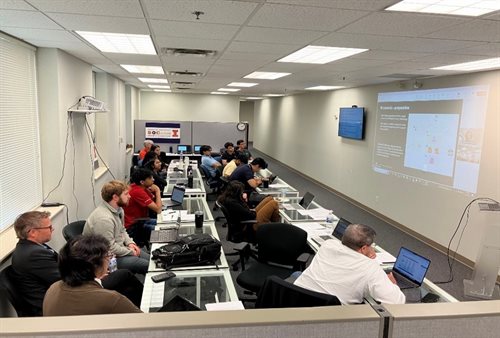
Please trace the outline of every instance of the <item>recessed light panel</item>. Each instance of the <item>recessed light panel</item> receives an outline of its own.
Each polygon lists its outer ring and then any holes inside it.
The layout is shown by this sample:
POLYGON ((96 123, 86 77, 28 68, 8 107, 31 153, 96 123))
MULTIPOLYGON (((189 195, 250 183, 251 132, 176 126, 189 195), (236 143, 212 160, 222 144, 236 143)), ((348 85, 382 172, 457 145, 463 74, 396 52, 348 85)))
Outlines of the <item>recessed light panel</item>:
POLYGON ((74 31, 102 52, 114 53, 137 54, 155 55, 156 53, 153 43, 149 35, 129 34, 96 32, 80 31, 74 31))
POLYGON ((343 88, 345 87, 341 86, 327 86, 323 85, 321 86, 317 86, 305 88, 307 90, 331 90, 343 88))
POLYGON ((218 91, 227 92, 235 92, 240 91, 240 89, 232 88, 219 88, 218 91))
POLYGON ((230 93, 226 92, 218 92, 214 91, 216 92, 212 92, 209 94, 220 95, 226 95, 230 93))
POLYGON ((142 82, 147 83, 168 83, 168 81, 167 79, 155 78, 146 78, 141 77, 137 78, 142 82))
POLYGON ((487 69, 500 68, 500 57, 496 58, 493 58, 475 61, 444 66, 431 68, 432 69, 437 70, 472 71, 483 70, 487 69))
POLYGON ((453 15, 472 16, 479 16, 499 10, 500 10, 500 1, 496 0, 404 0, 396 4, 387 8, 386 10, 393 11, 418 12, 423 13, 429 13, 453 15))
POLYGON ((258 85, 258 83, 254 83, 240 82, 233 82, 231 83, 230 83, 226 86, 241 87, 252 87, 258 85))
POLYGON ((269 97, 281 97, 285 95, 283 94, 265 94, 262 96, 269 97))
POLYGON ((254 72, 252 73, 247 75, 243 78, 261 79, 272 80, 280 78, 291 74, 292 73, 276 72, 254 72))
POLYGON ((261 97, 245 97, 242 99, 249 100, 259 100, 264 98, 261 97))
POLYGON ((154 74, 164 74, 163 69, 161 66, 157 66, 137 65, 125 65, 121 64, 120 66, 126 70, 131 73, 135 73, 154 74))
POLYGON ((172 90, 162 89, 154 89, 155 92, 166 92, 170 93, 171 91, 172 90))
POLYGON ((367 51, 369 49, 350 48, 338 47, 318 46, 314 46, 310 45, 312 46, 307 46, 277 61, 280 62, 303 63, 316 64, 324 64, 347 57, 367 51))
POLYGON ((164 89, 170 89, 170 86, 168 85, 150 85, 152 84, 148 85, 149 88, 164 89))

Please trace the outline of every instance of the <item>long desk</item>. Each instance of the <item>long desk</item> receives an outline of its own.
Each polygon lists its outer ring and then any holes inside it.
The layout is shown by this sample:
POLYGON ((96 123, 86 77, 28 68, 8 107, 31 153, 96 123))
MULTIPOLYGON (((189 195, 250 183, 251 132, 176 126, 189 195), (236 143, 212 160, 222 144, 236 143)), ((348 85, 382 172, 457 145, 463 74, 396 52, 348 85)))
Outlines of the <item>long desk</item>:
POLYGON ((256 191, 261 194, 275 196, 273 197, 283 196, 283 192, 285 195, 285 197, 298 197, 299 193, 296 189, 278 177, 272 184, 270 184, 268 188, 264 188, 262 185, 256 188, 256 191))
MULTIPOLYGON (((206 198, 202 197, 194 197, 192 198, 185 198, 182 204, 178 209, 186 210, 189 215, 193 214, 197 211, 203 211, 204 215, 204 222, 213 222, 214 220, 211 210, 207 203, 206 198)), ((164 220, 165 210, 160 214, 158 214, 158 223, 168 223, 168 220, 164 220)), ((174 213, 179 210, 173 210, 169 209, 166 213, 174 213)), ((172 220, 171 223, 176 221, 177 220, 172 220)), ((164 201, 168 199, 162 199, 164 201)))

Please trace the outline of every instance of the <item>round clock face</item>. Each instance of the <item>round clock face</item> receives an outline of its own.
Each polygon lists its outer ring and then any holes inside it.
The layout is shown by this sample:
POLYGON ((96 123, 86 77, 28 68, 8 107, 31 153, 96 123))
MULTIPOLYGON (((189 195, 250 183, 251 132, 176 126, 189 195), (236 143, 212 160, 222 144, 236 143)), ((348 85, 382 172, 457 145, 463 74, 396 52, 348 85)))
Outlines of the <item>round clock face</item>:
POLYGON ((237 125, 237 129, 240 131, 244 131, 246 128, 246 124, 244 123, 238 123, 237 125))

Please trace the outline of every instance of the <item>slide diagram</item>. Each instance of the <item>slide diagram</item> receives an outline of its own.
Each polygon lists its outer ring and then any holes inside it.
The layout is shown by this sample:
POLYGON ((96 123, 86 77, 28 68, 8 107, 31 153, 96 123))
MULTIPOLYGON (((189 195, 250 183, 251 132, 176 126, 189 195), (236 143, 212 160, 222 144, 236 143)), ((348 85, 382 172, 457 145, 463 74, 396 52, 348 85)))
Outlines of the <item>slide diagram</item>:
POLYGON ((460 118, 459 114, 439 114, 417 113, 408 115, 407 135, 404 162, 404 166, 426 172, 452 177, 453 173, 456 153, 457 138, 460 118))

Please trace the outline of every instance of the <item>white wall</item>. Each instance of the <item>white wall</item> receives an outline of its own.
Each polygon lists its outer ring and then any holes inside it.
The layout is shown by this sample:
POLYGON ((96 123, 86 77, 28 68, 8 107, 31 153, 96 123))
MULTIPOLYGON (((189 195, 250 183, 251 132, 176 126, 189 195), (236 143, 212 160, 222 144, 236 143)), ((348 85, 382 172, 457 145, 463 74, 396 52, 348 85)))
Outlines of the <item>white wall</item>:
POLYGON ((140 111, 139 116, 135 119, 148 120, 173 121, 194 121, 217 122, 235 122, 239 121, 239 97, 230 95, 213 95, 164 93, 149 91, 140 91, 140 111))
POLYGON ((240 112, 239 117, 240 121, 247 121, 249 125, 249 128, 248 141, 251 142, 253 141, 254 133, 254 102, 252 101, 241 101, 240 104, 240 112))
MULTIPOLYGON (((332 188, 369 207, 429 239, 446 247, 463 210, 472 198, 462 194, 442 189, 414 184, 410 182, 375 173, 372 169, 372 158, 377 106, 377 92, 400 91, 398 83, 318 93, 307 94, 264 100, 255 104, 254 138, 254 147, 332 188), (364 141, 347 140, 337 136, 339 122, 335 119, 340 107, 349 107, 354 104, 367 109, 367 123, 364 141), (317 147, 316 152, 310 150, 312 146, 317 147)), ((465 86, 485 83, 490 85, 489 101, 477 197, 489 197, 500 200, 500 71, 466 75, 445 77, 425 80, 423 89, 465 86)), ((474 261, 480 242, 480 235, 485 224, 480 224, 479 217, 472 212, 468 228, 466 229, 458 253, 474 261)))

